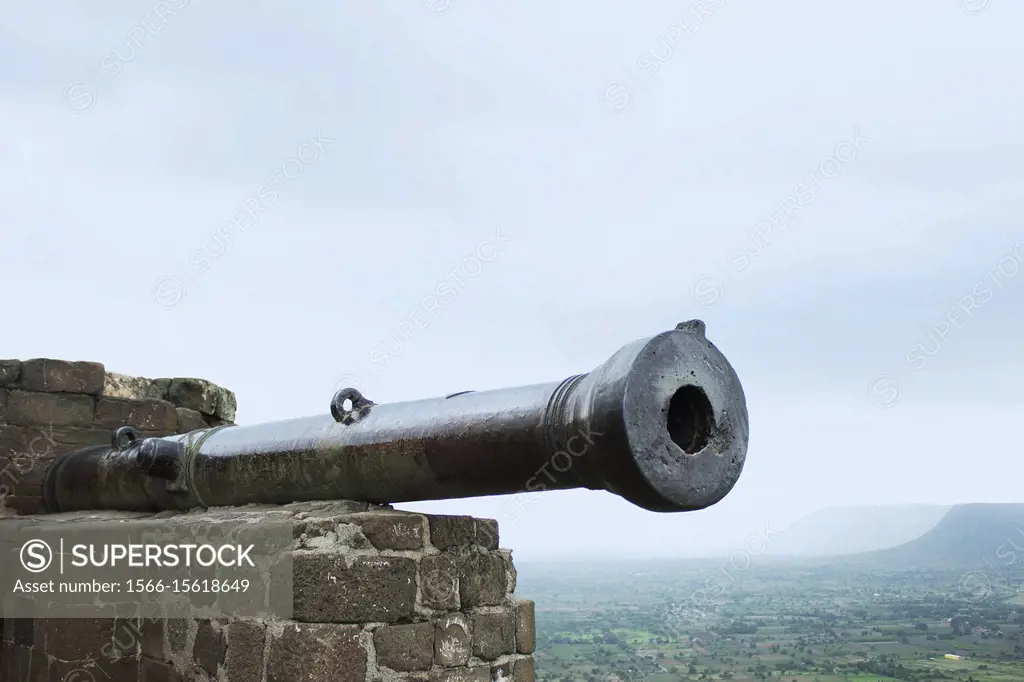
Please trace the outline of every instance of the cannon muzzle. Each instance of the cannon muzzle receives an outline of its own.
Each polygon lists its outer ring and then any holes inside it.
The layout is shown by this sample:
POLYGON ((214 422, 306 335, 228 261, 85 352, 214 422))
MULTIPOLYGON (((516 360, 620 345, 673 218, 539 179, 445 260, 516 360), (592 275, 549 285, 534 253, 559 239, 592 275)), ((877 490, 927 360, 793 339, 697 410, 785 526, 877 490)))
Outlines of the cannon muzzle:
POLYGON ((661 512, 698 510, 717 503, 730 491, 742 471, 748 443, 748 415, 741 383, 725 356, 706 339, 704 322, 692 320, 655 336, 628 344, 592 372, 552 383, 488 391, 466 391, 441 398, 377 405, 352 388, 335 394, 329 415, 246 426, 221 426, 163 438, 140 438, 129 426, 118 430, 111 445, 84 448, 64 454, 49 471, 43 491, 49 511, 108 509, 147 511, 201 507, 343 499, 382 504, 576 488, 610 491, 645 509, 661 512))

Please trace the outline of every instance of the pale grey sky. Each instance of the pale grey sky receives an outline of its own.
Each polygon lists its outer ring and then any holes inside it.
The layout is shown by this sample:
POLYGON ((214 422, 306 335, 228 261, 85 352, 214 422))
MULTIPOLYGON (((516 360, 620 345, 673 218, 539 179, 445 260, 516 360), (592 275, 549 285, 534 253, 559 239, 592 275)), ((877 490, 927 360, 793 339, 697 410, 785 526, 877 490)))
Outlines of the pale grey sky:
POLYGON ((518 508, 507 497, 404 506, 499 518, 505 543, 520 557, 673 555, 736 550, 766 525, 775 531, 814 509, 835 504, 1018 501, 1024 468, 1013 428, 1020 416, 1024 170, 1022 5, 1003 0, 824 3, 682 2, 473 3, 447 0, 359 3, 120 1, 55 8, 16 3, 0 11, 0 150, 5 212, 0 261, 8 280, 2 356, 97 360, 125 374, 206 377, 237 391, 242 424, 325 412, 334 389, 353 383, 378 403, 553 380, 594 368, 622 344, 698 316, 738 370, 749 399, 751 443, 745 470, 733 493, 711 510, 683 515, 653 515, 603 492, 547 493, 518 508), (431 294, 441 302, 428 318, 413 310, 431 294), (397 352, 396 329, 412 330, 397 352))

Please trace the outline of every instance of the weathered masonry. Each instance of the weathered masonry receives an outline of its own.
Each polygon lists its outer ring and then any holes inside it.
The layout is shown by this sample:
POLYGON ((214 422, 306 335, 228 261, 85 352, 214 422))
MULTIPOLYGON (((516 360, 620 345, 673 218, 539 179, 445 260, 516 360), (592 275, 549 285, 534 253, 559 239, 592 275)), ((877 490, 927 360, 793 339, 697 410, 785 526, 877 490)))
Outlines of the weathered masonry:
POLYGON ((36 360, 0 360, 0 523, 31 518, 68 521, 109 520, 129 524, 172 516, 185 523, 207 524, 226 516, 293 524, 293 614, 291 619, 6 619, 0 622, 0 680, 15 682, 162 682, 181 681, 285 682, 422 680, 432 682, 485 682, 498 679, 533 682, 534 603, 514 598, 516 575, 510 551, 499 549, 497 524, 491 520, 410 513, 358 502, 304 502, 277 506, 261 505, 154 514, 111 511, 43 514, 42 484, 57 455, 82 446, 110 444, 114 430, 127 424, 146 436, 161 436, 230 423, 235 419, 235 394, 209 382, 194 378, 143 379, 107 372, 100 363, 36 360))

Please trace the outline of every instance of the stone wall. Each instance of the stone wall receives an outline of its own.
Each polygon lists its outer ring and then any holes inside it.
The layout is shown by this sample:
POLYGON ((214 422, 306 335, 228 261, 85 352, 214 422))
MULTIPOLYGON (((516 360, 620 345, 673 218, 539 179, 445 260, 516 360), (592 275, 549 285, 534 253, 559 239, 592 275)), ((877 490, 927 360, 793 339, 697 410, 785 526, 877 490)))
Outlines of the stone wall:
MULTIPOLYGON (((55 682, 321 682, 386 682, 409 680, 428 682, 534 681, 534 604, 514 597, 516 574, 510 551, 499 549, 497 522, 490 520, 400 512, 387 507, 340 501, 161 513, 200 524, 244 516, 293 524, 293 613, 291 619, 22 619, 0 619, 0 681, 55 682)), ((80 446, 109 443, 115 429, 128 424, 146 435, 166 435, 234 421, 235 395, 200 378, 142 379, 108 372, 98 363, 38 359, 23 361, 0 360, 0 517, 0 523, 38 519, 68 521, 102 518, 129 523, 154 516, 117 512, 43 515, 41 483, 57 455, 80 446)))
POLYGON ((145 379, 107 372, 102 364, 93 362, 71 362, 49 359, 0 360, 0 515, 42 513, 41 489, 46 473, 57 456, 69 450, 84 446, 110 443, 114 430, 121 426, 132 426, 146 436, 166 435, 233 422, 237 403, 234 394, 205 380, 192 378, 145 379))
MULTIPOLYGON (((7 619, 3 624, 0 679, 13 681, 120 682, 222 681, 227 682, 381 682, 403 680, 430 682, 533 682, 534 604, 513 597, 517 575, 508 550, 499 550, 497 522, 461 516, 425 515, 358 503, 324 502, 189 511, 199 525, 218 521, 218 517, 293 523, 293 617, 289 619, 160 620, 122 621, 111 619, 7 619)), ((73 522, 78 516, 132 523, 140 514, 105 512, 46 516, 73 522)))

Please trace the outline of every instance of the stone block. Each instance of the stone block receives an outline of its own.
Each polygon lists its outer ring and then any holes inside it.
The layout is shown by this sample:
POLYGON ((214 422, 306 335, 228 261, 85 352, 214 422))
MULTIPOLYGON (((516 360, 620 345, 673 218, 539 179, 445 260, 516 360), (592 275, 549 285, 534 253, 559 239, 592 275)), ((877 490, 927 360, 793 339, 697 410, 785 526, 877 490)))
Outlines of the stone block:
MULTIPOLYGON (((108 659, 101 659, 95 663, 96 668, 90 671, 95 678, 83 678, 88 682, 99 681, 108 682, 139 682, 142 678, 140 667, 140 660, 136 658, 121 658, 116 660, 108 659)), ((77 681, 79 677, 59 678, 62 682, 77 681)), ((176 677, 171 677, 169 682, 182 682, 176 677)), ((155 677, 161 682, 167 678, 155 677)), ((77 664, 84 667, 82 663, 77 664)))
POLYGON ((443 550, 451 548, 471 546, 475 539, 476 529, 475 518, 468 516, 427 515, 431 542, 438 549, 443 550))
POLYGON ((162 397, 157 390, 154 380, 142 377, 136 377, 107 371, 105 378, 102 395, 107 397, 137 400, 162 397))
POLYGON ((293 525, 293 535, 298 541, 297 547, 301 549, 318 549, 339 550, 343 548, 364 549, 372 548, 371 544, 361 532, 353 524, 341 523, 335 517, 315 517, 295 521, 293 525))
POLYGON ((423 517, 418 515, 411 515, 395 513, 366 513, 352 516, 352 519, 359 523, 365 536, 376 549, 409 550, 423 549, 425 543, 423 517))
POLYGON ((365 682, 367 655, 359 639, 361 628, 357 626, 345 626, 329 624, 287 624, 280 635, 270 634, 266 682, 365 682))
POLYGON ((48 444, 66 446, 73 448, 95 445, 109 445, 112 441, 113 429, 105 428, 82 428, 68 427, 50 430, 45 427, 39 429, 39 437, 43 438, 48 444))
POLYGON ((496 549, 498 545, 497 521, 489 519, 478 519, 468 516, 428 515, 431 544, 441 550, 478 546, 488 549, 496 549))
POLYGON ((9 424, 35 426, 88 426, 92 424, 94 413, 94 400, 91 396, 11 390, 8 395, 4 419, 9 424))
POLYGON ((43 646, 44 642, 41 638, 37 644, 36 639, 37 624, 41 621, 29 618, 19 618, 15 619, 11 619, 12 625, 12 641, 16 644, 28 647, 30 648, 37 645, 43 646))
POLYGON ((114 619, 74 618, 48 618, 43 622, 46 650, 48 654, 65 661, 85 660, 90 657, 95 658, 99 652, 112 650, 113 644, 114 619))
POLYGON ((500 550, 496 553, 501 556, 505 564, 506 572, 506 589, 508 593, 512 593, 515 591, 517 582, 517 571, 513 563, 511 550, 500 550))
POLYGON ((165 626, 168 647, 170 652, 176 654, 184 653, 188 647, 189 641, 189 620, 181 618, 166 619, 165 626))
POLYGON ((476 519, 476 540, 477 544, 485 549, 492 550, 497 550, 499 547, 499 530, 498 521, 494 519, 476 519))
POLYGON ((168 400, 168 395, 172 379, 160 378, 152 380, 151 394, 148 397, 155 399, 168 400))
POLYGON ((106 428, 114 429, 127 425, 143 431, 155 431, 165 434, 175 433, 178 417, 175 407, 167 401, 148 399, 140 400, 102 397, 96 402, 95 425, 106 428))
POLYGON ((498 553, 474 553, 457 557, 459 593, 461 608, 498 605, 502 603, 507 593, 507 579, 505 562, 498 553))
POLYGON ((225 421, 232 422, 236 419, 237 401, 234 392, 218 387, 220 394, 217 403, 217 407, 215 416, 225 421))
MULTIPOLYGON (((74 445, 57 441, 61 434, 61 429, 52 429, 48 427, 28 426, 12 426, 0 425, 0 458, 11 458, 22 474, 35 467, 33 463, 39 460, 51 460, 61 453, 71 450, 74 445)), ((105 440, 110 441, 109 431, 105 440)), ((86 429, 75 429, 78 431, 86 429)))
POLYGON ((449 667, 461 666, 466 664, 472 651, 471 627, 468 618, 463 614, 451 614, 436 621, 434 637, 434 661, 437 665, 449 667))
POLYGON ((252 680, 261 681, 264 676, 264 654, 266 635, 266 626, 259 621, 241 620, 235 620, 227 626, 227 643, 226 666, 229 682, 248 682, 252 680))
POLYGON ((396 671, 413 671, 430 669, 434 658, 434 625, 428 622, 422 623, 379 627, 372 633, 378 664, 396 671))
POLYGON ((2 502, 3 509, 14 511, 18 515, 29 515, 46 513, 45 507, 42 497, 36 496, 25 496, 11 495, 4 497, 3 490, 0 490, 0 499, 2 502))
POLYGON ((375 622, 392 623, 408 618, 413 614, 416 592, 416 563, 411 559, 396 557, 357 557, 348 562, 343 555, 312 552, 298 552, 294 555, 293 572, 293 619, 301 621, 323 623, 358 623, 375 622))
MULTIPOLYGON (((140 660, 139 682, 185 682, 185 680, 179 676, 171 665, 165 662, 144 658, 140 660)), ((84 678, 84 682, 90 678, 84 678)))
POLYGON ((29 675, 29 682, 50 682, 53 680, 61 680, 61 682, 70 682, 67 678, 54 674, 53 668, 53 664, 43 651, 37 650, 32 653, 30 662, 29 675))
POLYGON ((211 677, 216 677, 218 668, 224 661, 227 648, 223 632, 209 620, 201 620, 198 624, 194 645, 193 654, 196 661, 211 677))
POLYGON ((165 660, 164 642, 165 638, 165 620, 158 618, 142 618, 138 625, 139 630, 140 648, 142 656, 151 658, 157 660, 165 660))
POLYGON ((472 641, 474 655, 485 660, 494 660, 503 655, 513 653, 515 649, 515 637, 516 625, 514 615, 510 610, 505 612, 473 614, 471 618, 473 631, 472 641))
POLYGON ((116 659, 124 657, 137 658, 140 646, 140 634, 136 618, 119 618, 114 620, 112 643, 105 651, 101 652, 105 657, 116 659))
POLYGON ((517 682, 535 682, 535 674, 534 661, 532 657, 516 659, 513 666, 513 679, 517 682))
POLYGON ((535 626, 535 602, 528 600, 520 600, 515 603, 516 634, 516 651, 521 654, 532 654, 535 650, 536 645, 535 626))
POLYGON ((175 410, 177 414, 177 433, 187 433, 194 430, 207 428, 207 424, 202 414, 195 410, 178 406, 175 410))
POLYGON ((0 646, 0 680, 30 680, 30 669, 31 649, 8 642, 3 642, 0 646))
POLYGON ((0 457, 0 495, 7 495, 20 498, 41 497, 43 482, 48 471, 55 461, 55 457, 38 458, 22 455, 13 457, 0 457))
POLYGON ((195 410, 205 415, 215 415, 218 407, 219 387, 206 380, 194 378, 173 378, 170 382, 167 392, 167 399, 177 407, 183 407, 195 410))
POLYGON ((98 395, 104 390, 105 370, 102 364, 94 362, 73 362, 50 359, 31 359, 21 363, 21 375, 18 383, 21 388, 27 391, 75 393, 98 395))
POLYGON ((8 387, 16 385, 20 377, 21 369, 22 364, 20 360, 0 360, 0 386, 8 387))
POLYGON ((430 609, 443 610, 456 610, 460 609, 459 588, 459 573, 455 558, 447 554, 425 556, 421 559, 419 568, 420 576, 420 588, 422 605, 430 609))
POLYGON ((28 437, 28 429, 25 427, 12 426, 4 424, 0 424, 0 457, 7 457, 11 458, 22 455, 27 452, 28 437))
POLYGON ((47 428, 0 426, 0 488, 19 495, 40 495, 40 486, 47 470, 58 455, 72 447, 55 441, 58 431, 47 428))
POLYGON ((459 668, 437 669, 430 673, 429 682, 493 682, 490 673, 490 666, 477 666, 469 668, 459 668))

